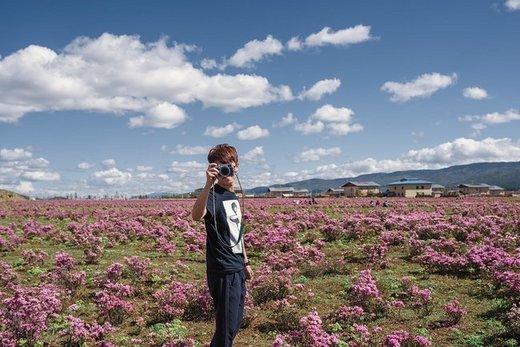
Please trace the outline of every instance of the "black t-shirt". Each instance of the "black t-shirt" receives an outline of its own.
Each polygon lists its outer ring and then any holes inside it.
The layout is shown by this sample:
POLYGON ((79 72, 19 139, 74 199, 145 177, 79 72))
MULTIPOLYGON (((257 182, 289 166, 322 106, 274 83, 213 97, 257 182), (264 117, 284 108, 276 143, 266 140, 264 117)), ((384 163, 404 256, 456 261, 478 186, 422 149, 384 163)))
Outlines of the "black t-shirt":
POLYGON ((209 194, 207 204, 207 210, 204 218, 207 235, 206 240, 206 260, 208 272, 212 271, 219 273, 232 273, 242 270, 244 267, 243 246, 241 241, 237 243, 240 232, 242 216, 238 199, 235 193, 231 192, 216 184, 209 194), (216 226, 215 223, 215 215, 216 217, 216 226))

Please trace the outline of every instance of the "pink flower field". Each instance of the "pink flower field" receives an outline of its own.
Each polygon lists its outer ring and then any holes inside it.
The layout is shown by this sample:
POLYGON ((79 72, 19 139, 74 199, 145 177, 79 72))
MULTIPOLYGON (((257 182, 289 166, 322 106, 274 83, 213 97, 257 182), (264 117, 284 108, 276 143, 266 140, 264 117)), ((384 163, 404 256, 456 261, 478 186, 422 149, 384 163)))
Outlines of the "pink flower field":
MULTIPOLYGON (((520 340, 520 200, 512 198, 422 199, 392 199, 388 207, 370 205, 370 199, 317 199, 318 205, 297 205, 290 199, 246 199, 244 218, 247 227, 245 241, 255 275, 249 284, 243 325, 235 342, 235 346, 347 346, 351 347, 376 346, 518 346, 520 340)), ((193 200, 57 201, 0 202, 0 346, 203 346, 210 341, 214 325, 212 304, 205 282, 205 233, 202 222, 193 222, 190 217, 193 200)))

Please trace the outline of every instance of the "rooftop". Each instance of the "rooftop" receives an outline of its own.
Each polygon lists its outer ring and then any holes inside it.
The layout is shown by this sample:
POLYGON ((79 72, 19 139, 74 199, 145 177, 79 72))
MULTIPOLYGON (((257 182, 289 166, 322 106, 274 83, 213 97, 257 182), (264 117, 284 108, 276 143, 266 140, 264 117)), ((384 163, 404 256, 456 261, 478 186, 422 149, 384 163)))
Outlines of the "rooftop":
POLYGON ((491 190, 505 190, 505 189, 499 186, 493 185, 488 188, 491 190))
POLYGON ((388 186, 395 185, 416 185, 420 184, 425 185, 431 185, 434 183, 433 182, 425 180, 417 179, 410 179, 404 178, 398 181, 391 182, 387 184, 388 186))
POLYGON ((268 190, 270 192, 293 192, 296 190, 292 187, 269 187, 268 190))
POLYGON ((480 184, 460 184, 459 187, 474 188, 490 188, 491 186, 487 184, 483 183, 478 183, 480 184))
POLYGON ((372 181, 350 181, 346 183, 341 187, 345 187, 349 185, 352 185, 360 187, 377 187, 381 186, 377 183, 372 181))

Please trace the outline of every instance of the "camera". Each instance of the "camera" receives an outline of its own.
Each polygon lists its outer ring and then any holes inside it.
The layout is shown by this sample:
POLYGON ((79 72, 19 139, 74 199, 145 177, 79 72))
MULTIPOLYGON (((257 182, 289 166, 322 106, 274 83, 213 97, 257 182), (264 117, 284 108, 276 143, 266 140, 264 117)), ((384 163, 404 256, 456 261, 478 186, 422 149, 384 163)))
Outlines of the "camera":
POLYGON ((217 164, 217 168, 220 176, 225 177, 233 176, 234 174, 234 168, 232 164, 228 163, 226 164, 217 164))

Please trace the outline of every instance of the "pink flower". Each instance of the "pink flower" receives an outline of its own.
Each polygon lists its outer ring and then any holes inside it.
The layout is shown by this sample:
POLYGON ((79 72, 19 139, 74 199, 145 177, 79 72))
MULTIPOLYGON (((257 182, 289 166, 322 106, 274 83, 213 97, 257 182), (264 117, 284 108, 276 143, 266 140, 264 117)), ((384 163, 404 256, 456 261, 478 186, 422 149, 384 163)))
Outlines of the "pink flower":
POLYGON ((451 324, 455 324, 459 322, 466 313, 465 309, 461 304, 457 298, 455 298, 455 299, 448 303, 444 305, 444 308, 446 313, 448 317, 448 322, 451 324))

